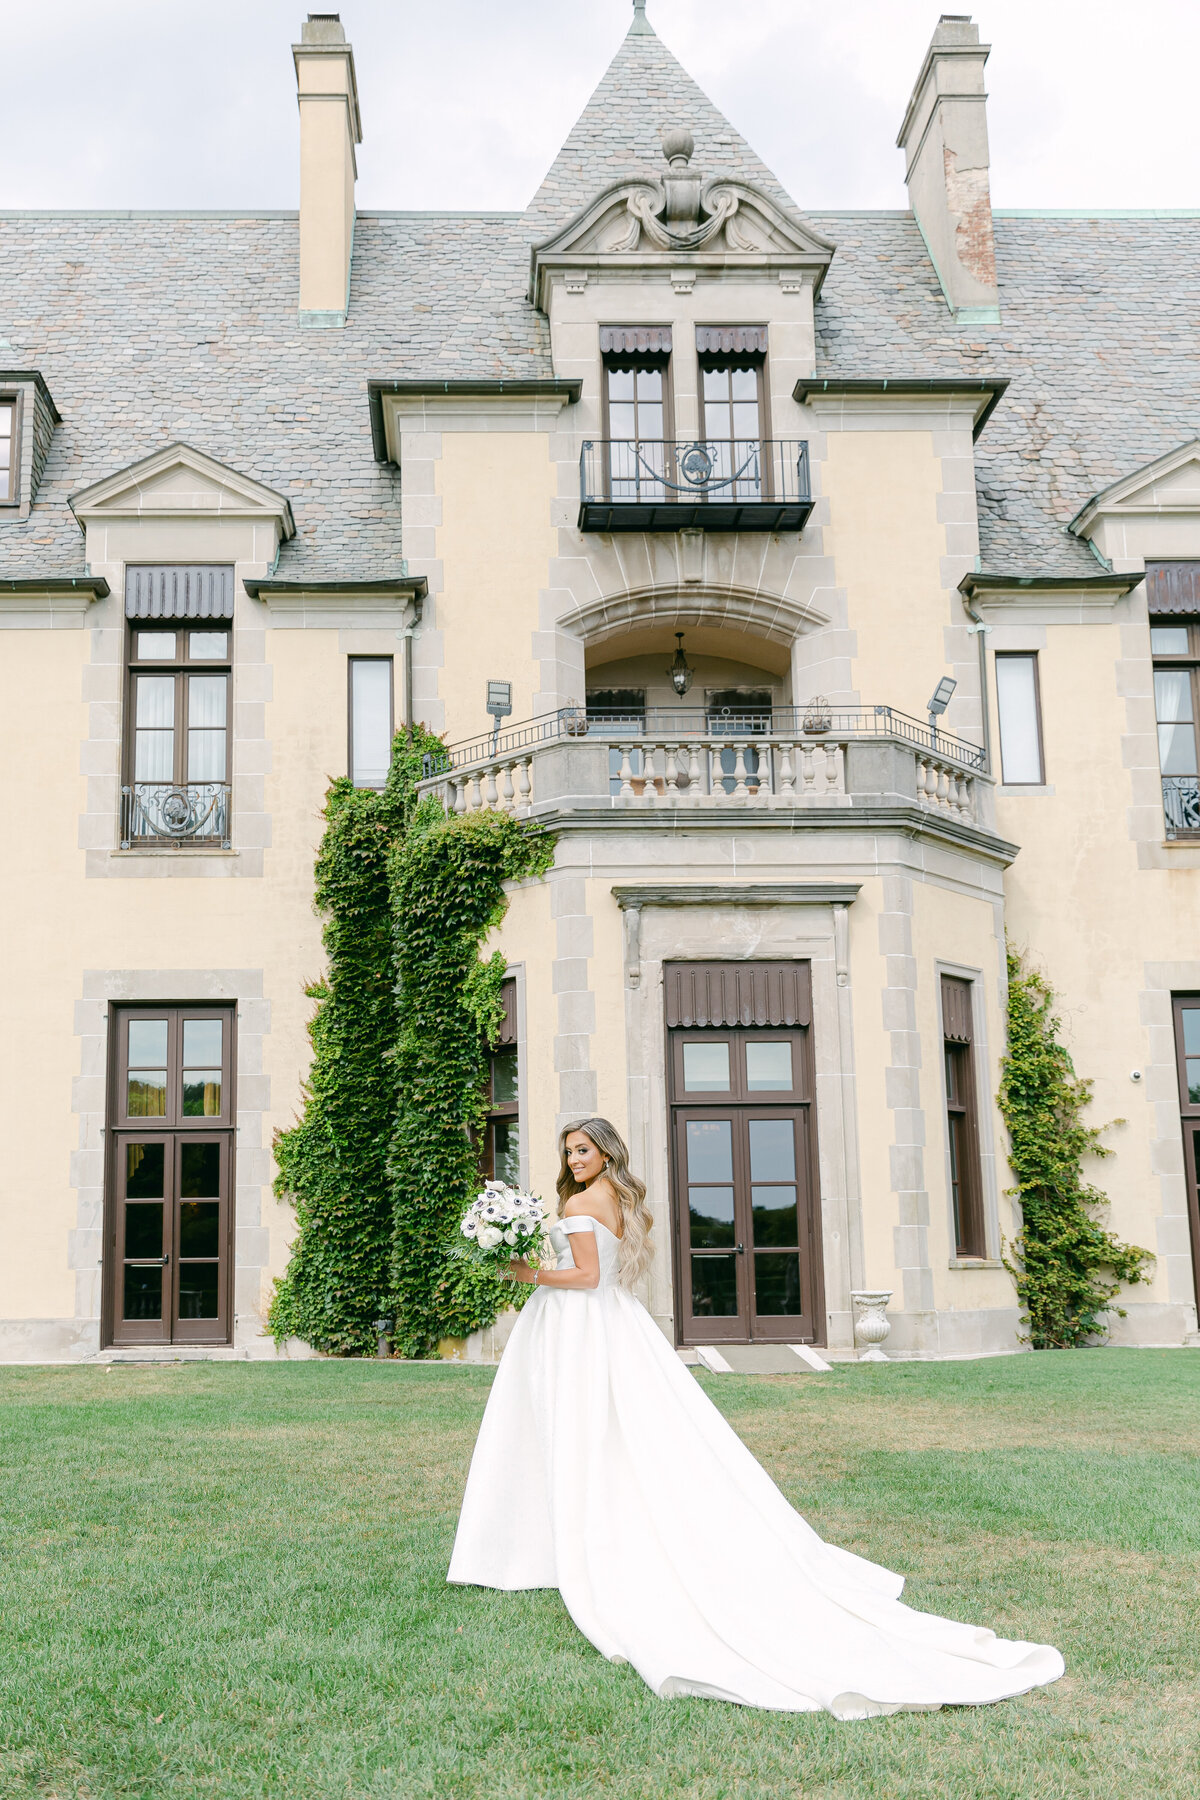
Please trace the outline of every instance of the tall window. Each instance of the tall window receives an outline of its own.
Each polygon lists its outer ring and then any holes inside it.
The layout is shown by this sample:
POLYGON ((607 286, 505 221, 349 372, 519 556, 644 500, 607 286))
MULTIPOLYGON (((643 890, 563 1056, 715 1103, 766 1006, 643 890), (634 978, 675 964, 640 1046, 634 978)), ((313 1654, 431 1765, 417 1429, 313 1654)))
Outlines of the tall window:
POLYGON ((216 847, 229 842, 230 696, 231 626, 218 619, 193 621, 182 619, 131 620, 129 635, 128 720, 122 846, 157 841, 192 842, 216 847))
POLYGON ((381 788, 385 783, 390 763, 393 728, 393 659, 389 657, 351 657, 349 661, 349 770, 355 787, 381 788))
POLYGON ((947 1124, 955 1256, 966 1259, 984 1259, 987 1254, 983 1211, 977 1091, 973 1053, 972 983, 945 975, 941 982, 947 1124))
POLYGON ((16 405, 13 400, 0 398, 0 503, 10 502, 16 498, 16 405))
POLYGON ((1150 619, 1158 743, 1167 838, 1200 835, 1200 761, 1197 754, 1197 721, 1200 717, 1200 619, 1150 619))
POLYGON ((703 400, 704 434, 714 465, 714 480, 727 485, 713 495, 725 498, 756 498, 762 494, 765 472, 762 459, 763 369, 761 361, 724 364, 704 361, 701 371, 703 400))
POLYGON ((670 332, 650 329, 610 327, 602 329, 602 345, 609 345, 604 361, 604 398, 609 456, 610 498, 640 501, 664 498, 666 491, 662 478, 667 468, 667 440, 670 434, 669 373, 670 332))
POLYGON ((497 1039, 489 1053, 488 1106, 481 1162, 485 1176, 518 1186, 520 1182, 520 1118, 518 1070, 516 983, 511 978, 502 984, 503 1017, 497 1039))
POLYGON ((1007 785, 1041 785, 1045 782, 1037 653, 997 653, 995 661, 998 718, 1003 782, 1007 785))

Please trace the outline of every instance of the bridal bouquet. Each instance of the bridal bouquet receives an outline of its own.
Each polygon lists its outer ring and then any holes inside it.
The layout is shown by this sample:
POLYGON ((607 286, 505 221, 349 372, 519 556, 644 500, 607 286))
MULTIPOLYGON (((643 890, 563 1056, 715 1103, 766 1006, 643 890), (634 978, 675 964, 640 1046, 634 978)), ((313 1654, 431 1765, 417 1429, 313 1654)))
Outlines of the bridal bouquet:
POLYGON ((467 1209, 460 1224, 460 1231, 465 1243, 458 1246, 458 1254, 502 1274, 510 1261, 523 1258, 535 1264, 540 1261, 543 1243, 544 1208, 540 1200, 499 1181, 490 1181, 467 1209))

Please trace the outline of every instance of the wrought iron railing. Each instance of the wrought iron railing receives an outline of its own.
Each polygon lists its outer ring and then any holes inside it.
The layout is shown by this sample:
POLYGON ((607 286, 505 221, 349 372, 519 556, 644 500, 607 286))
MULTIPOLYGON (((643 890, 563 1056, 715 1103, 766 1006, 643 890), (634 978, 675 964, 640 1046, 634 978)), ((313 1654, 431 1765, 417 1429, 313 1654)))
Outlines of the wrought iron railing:
POLYGON ((122 787, 121 848, 127 849, 150 843, 198 843, 226 849, 231 847, 229 817, 230 788, 227 783, 207 782, 177 784, 142 782, 122 787))
POLYGON ((778 707, 758 709, 648 707, 638 712, 570 706, 498 733, 452 745, 440 756, 426 756, 423 776, 428 778, 572 737, 670 737, 681 740, 713 736, 752 739, 766 735, 801 739, 883 737, 897 738, 971 770, 983 770, 986 757, 982 748, 941 731, 890 706, 842 707, 813 704, 802 707, 778 707))
POLYGON ((580 462, 581 502, 660 505, 671 502, 748 503, 758 502, 795 503, 810 499, 807 442, 779 440, 588 440, 583 443, 580 462))
POLYGON ((1162 776, 1163 807, 1167 839, 1183 836, 1200 835, 1200 776, 1194 775, 1162 776))

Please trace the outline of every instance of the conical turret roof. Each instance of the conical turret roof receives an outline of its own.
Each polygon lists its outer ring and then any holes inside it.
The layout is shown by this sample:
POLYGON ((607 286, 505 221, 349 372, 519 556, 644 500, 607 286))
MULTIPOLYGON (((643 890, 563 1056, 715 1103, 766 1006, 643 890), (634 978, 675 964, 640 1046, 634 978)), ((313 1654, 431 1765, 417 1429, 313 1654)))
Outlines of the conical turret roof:
POLYGON ((523 234, 533 241, 544 239, 561 227, 604 188, 627 176, 665 169, 660 134, 666 127, 685 127, 695 138, 694 167, 706 175, 731 174, 759 186, 794 214, 795 203, 751 147, 702 90, 648 24, 643 10, 637 9, 630 30, 566 140, 525 213, 523 234))

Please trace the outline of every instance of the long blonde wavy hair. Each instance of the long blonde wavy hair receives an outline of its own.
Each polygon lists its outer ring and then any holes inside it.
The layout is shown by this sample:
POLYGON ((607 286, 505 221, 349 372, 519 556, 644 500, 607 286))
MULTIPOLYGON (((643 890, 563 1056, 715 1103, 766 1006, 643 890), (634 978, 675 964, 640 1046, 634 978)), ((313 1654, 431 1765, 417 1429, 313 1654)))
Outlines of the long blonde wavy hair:
POLYGON ((558 1216, 562 1217, 568 1200, 586 1189, 576 1181, 567 1161, 566 1148, 568 1136, 577 1132, 584 1134, 605 1159, 604 1173, 617 1196, 622 1226, 620 1245, 620 1280, 623 1287, 632 1288, 649 1267, 655 1253, 651 1238, 653 1218, 645 1202, 646 1185, 631 1171, 627 1146, 616 1128, 606 1119, 594 1117, 578 1120, 566 1126, 559 1136, 560 1171, 556 1184, 558 1196, 558 1216))

